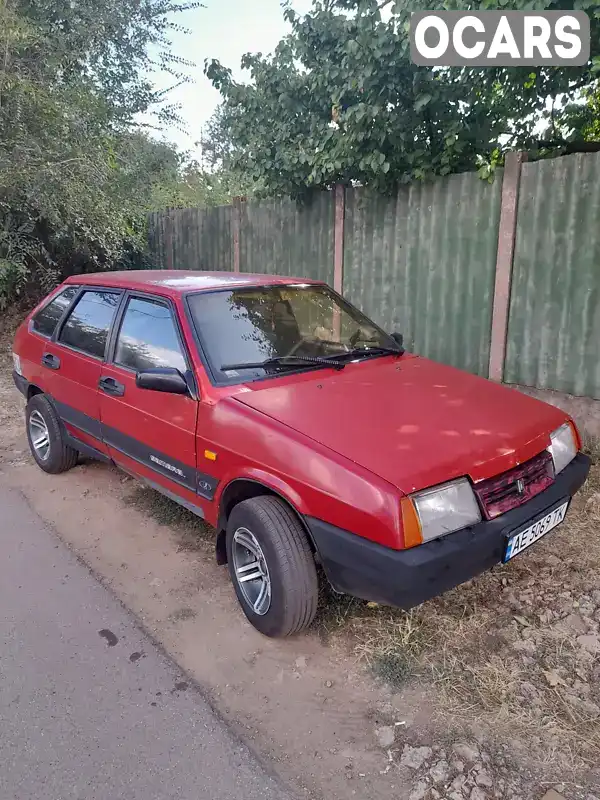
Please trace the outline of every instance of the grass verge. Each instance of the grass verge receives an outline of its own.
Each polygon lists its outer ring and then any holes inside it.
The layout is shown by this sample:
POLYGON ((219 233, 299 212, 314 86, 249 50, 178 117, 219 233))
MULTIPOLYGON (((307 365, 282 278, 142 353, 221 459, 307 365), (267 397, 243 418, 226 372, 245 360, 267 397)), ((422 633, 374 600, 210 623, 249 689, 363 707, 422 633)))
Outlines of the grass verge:
POLYGON ((330 636, 341 636, 373 673, 395 690, 416 678, 430 682, 439 696, 441 709, 456 721, 485 722, 509 738, 522 737, 543 762, 549 760, 570 767, 600 763, 600 650, 595 651, 595 641, 600 642, 600 448, 592 442, 587 447, 594 461, 588 482, 573 502, 564 526, 518 558, 408 612, 386 608, 334 596, 319 617, 320 629, 330 636))

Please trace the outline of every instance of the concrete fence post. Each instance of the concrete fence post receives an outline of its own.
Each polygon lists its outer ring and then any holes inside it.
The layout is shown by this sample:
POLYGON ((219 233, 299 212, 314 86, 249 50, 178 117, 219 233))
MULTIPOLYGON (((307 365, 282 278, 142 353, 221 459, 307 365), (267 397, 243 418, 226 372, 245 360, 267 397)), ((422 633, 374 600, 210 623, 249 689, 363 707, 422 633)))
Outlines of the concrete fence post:
POLYGON ((334 200, 335 206, 334 239, 334 270, 333 287, 340 295, 343 291, 344 246, 345 203, 345 187, 341 184, 337 184, 335 188, 334 200))
POLYGON ((232 232, 232 268, 233 272, 239 273, 241 270, 240 266, 241 262, 240 245, 241 214, 241 208, 243 200, 241 197, 233 197, 231 230, 232 232))
POLYGON ((173 224, 172 209, 167 209, 164 219, 165 223, 165 253, 166 269, 170 270, 174 270, 174 259, 173 255, 174 251, 173 232, 173 224))
POLYGON ((522 164, 528 158, 525 152, 511 152, 506 155, 502 188, 501 206, 493 304, 491 338, 489 365, 489 379, 499 382, 503 380, 509 316, 509 310, 518 208, 519 189, 522 164))

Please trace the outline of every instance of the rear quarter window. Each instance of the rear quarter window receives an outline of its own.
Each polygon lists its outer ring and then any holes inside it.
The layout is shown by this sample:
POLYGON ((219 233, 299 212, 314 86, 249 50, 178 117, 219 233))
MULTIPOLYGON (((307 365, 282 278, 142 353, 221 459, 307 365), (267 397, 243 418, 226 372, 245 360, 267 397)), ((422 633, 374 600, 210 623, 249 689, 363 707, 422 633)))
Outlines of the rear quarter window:
POLYGON ((120 299, 121 294, 107 291, 85 291, 81 296, 66 321, 59 336, 59 342, 98 358, 103 358, 109 331, 120 299))
POLYGON ((79 287, 68 287, 56 296, 35 315, 32 320, 32 329, 36 332, 44 336, 51 337, 56 329, 56 326, 63 314, 79 290, 79 287))

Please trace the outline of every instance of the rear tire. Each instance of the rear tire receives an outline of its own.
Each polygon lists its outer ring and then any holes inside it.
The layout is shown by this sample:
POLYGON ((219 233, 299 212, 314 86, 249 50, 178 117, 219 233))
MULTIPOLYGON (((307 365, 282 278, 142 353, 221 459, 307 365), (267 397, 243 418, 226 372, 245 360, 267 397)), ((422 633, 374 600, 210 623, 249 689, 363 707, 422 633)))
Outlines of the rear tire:
POLYGON ((318 581, 315 563, 306 533, 295 513, 279 497, 261 496, 243 501, 232 509, 227 525, 226 540, 229 571, 238 600, 247 618, 257 630, 269 637, 284 637, 298 633, 310 626, 316 613, 318 597, 318 581))
POLYGON ((26 408, 26 426, 27 436, 31 452, 36 462, 41 469, 50 474, 57 474, 67 471, 76 465, 78 460, 79 452, 64 442, 63 429, 57 414, 52 404, 44 394, 36 394, 28 402, 26 408))

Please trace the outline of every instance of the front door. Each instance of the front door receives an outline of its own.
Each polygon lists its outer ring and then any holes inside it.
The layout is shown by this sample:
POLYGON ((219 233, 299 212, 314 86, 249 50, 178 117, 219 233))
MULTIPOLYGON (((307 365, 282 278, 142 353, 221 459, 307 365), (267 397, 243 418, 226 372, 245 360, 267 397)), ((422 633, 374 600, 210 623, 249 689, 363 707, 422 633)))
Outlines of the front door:
POLYGON ((108 451, 102 440, 100 428, 100 414, 98 388, 109 332, 122 295, 119 291, 99 289, 85 289, 79 296, 63 324, 57 331, 56 341, 50 341, 45 345, 42 360, 48 379, 45 384, 59 414, 70 434, 94 449, 106 455, 108 451))
POLYGON ((103 438, 114 461, 128 471, 141 476, 147 481, 189 503, 197 505, 196 454, 195 435, 198 402, 190 396, 172 394, 137 388, 136 373, 149 369, 169 367, 178 369, 185 374, 190 367, 176 319, 175 310, 166 300, 132 293, 126 299, 115 339, 102 370, 99 385, 100 410, 103 438))

